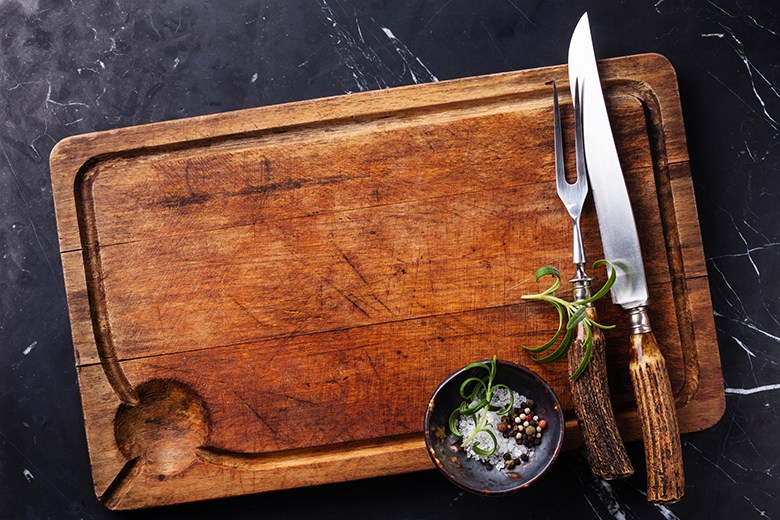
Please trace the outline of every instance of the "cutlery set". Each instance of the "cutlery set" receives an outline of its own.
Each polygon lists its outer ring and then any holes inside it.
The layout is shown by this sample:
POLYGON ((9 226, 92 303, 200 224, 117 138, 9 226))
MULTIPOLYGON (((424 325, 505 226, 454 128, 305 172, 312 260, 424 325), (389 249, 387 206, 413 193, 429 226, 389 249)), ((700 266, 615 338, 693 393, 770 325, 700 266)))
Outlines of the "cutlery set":
MULTIPOLYGON (((569 47, 569 77, 574 113, 577 181, 572 185, 566 181, 557 88, 553 84, 556 180, 558 194, 574 223, 573 256, 576 272, 573 282, 575 302, 590 298, 589 277, 585 272, 585 257, 580 227, 580 216, 588 191, 588 180, 592 186, 604 254, 615 271, 615 280, 610 290, 613 302, 628 310, 631 328, 629 368, 639 415, 642 423, 647 471, 647 499, 654 502, 672 502, 680 499, 684 493, 684 479, 680 439, 673 394, 664 359, 651 328, 647 310, 648 290, 636 226, 605 105, 586 12, 576 27, 569 47)), ((634 472, 621 441, 608 393, 603 332, 594 327, 590 364, 580 377, 571 382, 571 388, 589 463, 594 474, 606 479, 628 477, 634 472)), ((585 339, 578 337, 569 352, 569 366, 572 371, 582 361, 585 339)), ((591 320, 596 318, 595 308, 588 304, 586 311, 591 320)))

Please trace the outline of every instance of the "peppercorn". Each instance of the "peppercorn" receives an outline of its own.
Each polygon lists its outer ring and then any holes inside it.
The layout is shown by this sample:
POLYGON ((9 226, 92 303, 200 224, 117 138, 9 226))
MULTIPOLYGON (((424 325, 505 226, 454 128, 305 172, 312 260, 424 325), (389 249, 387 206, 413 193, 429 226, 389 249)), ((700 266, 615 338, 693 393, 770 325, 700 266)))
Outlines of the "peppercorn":
POLYGON ((546 428, 547 424, 548 423, 544 420, 540 420, 542 421, 539 421, 539 427, 543 428, 542 429, 546 428))
POLYGON ((529 407, 533 407, 535 405, 535 401, 533 399, 529 399, 528 401, 527 399, 526 406, 529 407))
POLYGON ((497 425, 497 430, 502 433, 507 432, 509 429, 508 423, 502 422, 497 425))
POLYGON ((528 454, 524 453, 520 455, 520 459, 525 462, 526 462, 530 459, 529 458, 528 454))
POLYGON ((525 430, 525 434, 529 436, 531 436, 535 434, 536 432, 535 428, 531 426, 527 426, 525 430))
POLYGON ((510 458, 511 459, 507 460, 504 464, 504 467, 507 469, 512 469, 514 468, 516 464, 515 461, 510 458))

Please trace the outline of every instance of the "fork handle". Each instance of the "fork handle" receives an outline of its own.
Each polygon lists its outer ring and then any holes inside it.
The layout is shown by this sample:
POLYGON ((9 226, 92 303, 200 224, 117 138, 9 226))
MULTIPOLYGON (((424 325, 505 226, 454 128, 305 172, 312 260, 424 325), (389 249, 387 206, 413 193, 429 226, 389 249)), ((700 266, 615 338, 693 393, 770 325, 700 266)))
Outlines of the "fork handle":
POLYGON ((645 328, 634 329, 631 338, 630 362, 629 366, 639 415, 642 423, 647 474, 647 499, 652 502, 665 503, 680 500, 685 492, 685 484, 680 436, 673 394, 664 358, 649 325, 644 308, 639 308, 632 311, 632 319, 638 313, 643 313, 645 328))
MULTIPOLYGON (((626 452, 617 427, 611 403, 606 370, 605 347, 604 334, 596 327, 592 327, 592 352, 588 367, 576 380, 570 382, 570 387, 573 395, 579 428, 583 438, 586 456, 592 471, 595 475, 608 480, 628 477, 633 474, 634 470, 626 452)), ((574 372, 579 365, 585 353, 584 343, 585 339, 585 331, 580 323, 577 330, 577 335, 569 351, 568 360, 570 373, 574 372)), ((593 321, 597 321, 597 310, 592 306, 586 308, 587 317, 593 321)))

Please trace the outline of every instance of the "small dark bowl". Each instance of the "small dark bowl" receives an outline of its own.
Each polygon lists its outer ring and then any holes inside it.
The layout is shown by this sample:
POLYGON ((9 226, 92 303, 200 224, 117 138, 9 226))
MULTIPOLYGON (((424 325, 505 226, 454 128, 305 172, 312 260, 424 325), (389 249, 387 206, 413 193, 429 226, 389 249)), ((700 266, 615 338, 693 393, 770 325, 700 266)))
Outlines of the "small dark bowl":
POLYGON ((558 399, 548 384, 538 375, 525 367, 498 360, 494 384, 503 383, 513 390, 535 401, 534 412, 547 421, 547 426, 531 460, 510 471, 489 469, 476 458, 468 458, 464 452, 453 453, 449 446, 461 440, 449 432, 448 422, 451 412, 463 402, 459 392, 461 383, 468 377, 484 375, 484 371, 473 368, 469 370, 462 369, 447 378, 435 391, 427 407, 424 422, 424 436, 429 455, 438 469, 451 481, 465 490, 483 495, 504 495, 528 486, 544 474, 557 458, 562 446, 565 427, 563 413, 558 399), (441 439, 441 427, 446 434, 446 438, 441 439))

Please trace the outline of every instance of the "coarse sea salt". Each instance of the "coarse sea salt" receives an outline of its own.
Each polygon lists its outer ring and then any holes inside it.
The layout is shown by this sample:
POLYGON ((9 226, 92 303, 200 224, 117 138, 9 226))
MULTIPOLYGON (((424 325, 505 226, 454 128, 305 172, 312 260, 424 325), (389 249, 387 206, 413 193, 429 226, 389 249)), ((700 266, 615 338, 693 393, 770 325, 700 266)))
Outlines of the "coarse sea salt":
MULTIPOLYGON (((535 450, 517 442, 513 436, 506 438, 496 429, 501 420, 501 416, 492 411, 487 411, 487 407, 481 410, 475 415, 460 415, 457 425, 459 432, 463 435, 463 439, 470 437, 475 428, 475 419, 480 420, 484 413, 488 414, 485 428, 489 430, 495 435, 497 446, 493 454, 486 458, 476 453, 473 449, 474 444, 478 442, 481 448, 488 449, 493 445, 493 441, 487 433, 481 432, 476 435, 474 439, 468 446, 464 446, 464 450, 468 458, 475 458, 489 463, 497 470, 503 469, 505 464, 504 454, 509 453, 512 459, 517 459, 525 453, 531 460, 535 450)), ((502 386, 493 390, 491 405, 504 409, 509 403, 509 391, 502 386)), ((528 401, 526 397, 512 390, 515 405, 528 401)), ((473 406, 481 397, 477 396, 468 406, 473 406)))

